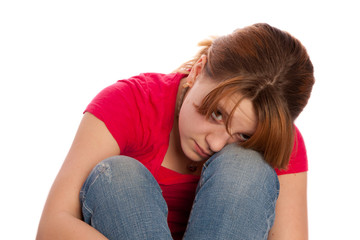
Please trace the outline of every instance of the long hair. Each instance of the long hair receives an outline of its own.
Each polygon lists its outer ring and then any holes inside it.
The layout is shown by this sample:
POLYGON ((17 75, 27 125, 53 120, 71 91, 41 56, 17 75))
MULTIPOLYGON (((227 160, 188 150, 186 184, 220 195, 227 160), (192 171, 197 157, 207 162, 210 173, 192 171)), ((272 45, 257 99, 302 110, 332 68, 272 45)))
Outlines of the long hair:
MULTIPOLYGON (((207 55, 207 61, 203 72, 213 80, 220 83, 203 100, 198 108, 198 112, 208 117, 216 110, 221 99, 237 94, 252 101, 258 120, 258 124, 255 132, 248 141, 240 143, 243 147, 253 149, 263 154, 266 161, 272 166, 279 169, 283 169, 287 167, 294 144, 295 135, 294 121, 306 106, 314 83, 313 66, 305 48, 299 41, 288 33, 266 24, 261 23, 252 25, 235 31, 231 34, 216 38, 205 40, 198 44, 203 47, 194 58, 179 67, 178 72, 187 73, 202 55, 207 55)), ((228 130, 232 114, 242 99, 239 99, 226 123, 228 130)))

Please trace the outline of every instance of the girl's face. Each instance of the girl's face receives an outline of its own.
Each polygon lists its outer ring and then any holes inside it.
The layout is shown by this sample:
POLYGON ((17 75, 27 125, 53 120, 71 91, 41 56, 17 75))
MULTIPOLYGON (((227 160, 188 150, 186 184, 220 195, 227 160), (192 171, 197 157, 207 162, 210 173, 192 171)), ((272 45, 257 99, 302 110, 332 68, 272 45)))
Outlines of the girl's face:
POLYGON ((241 141, 245 141, 255 132, 257 124, 257 118, 251 101, 247 99, 242 100, 234 112, 230 125, 230 135, 226 129, 225 120, 241 96, 237 95, 226 98, 220 101, 218 110, 212 114, 209 119, 198 112, 195 106, 200 106, 201 102, 206 95, 217 86, 217 83, 208 79, 202 75, 198 75, 189 90, 184 100, 179 113, 179 129, 180 141, 183 152, 188 158, 194 161, 201 161, 206 159, 216 152, 220 151, 227 144, 241 141))

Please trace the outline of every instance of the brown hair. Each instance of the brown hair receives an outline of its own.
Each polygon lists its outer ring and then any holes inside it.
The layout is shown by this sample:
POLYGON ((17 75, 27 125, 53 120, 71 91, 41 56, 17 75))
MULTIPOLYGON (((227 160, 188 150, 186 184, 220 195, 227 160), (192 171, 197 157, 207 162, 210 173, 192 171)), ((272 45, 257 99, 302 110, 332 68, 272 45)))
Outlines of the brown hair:
MULTIPOLYGON (((235 31, 231 34, 213 39, 206 40, 198 44, 203 47, 193 59, 183 64, 177 71, 187 73, 203 54, 207 56, 207 61, 203 72, 213 80, 219 82, 218 86, 205 97, 197 110, 208 117, 218 108, 219 101, 225 97, 240 93, 242 97, 251 100, 258 118, 257 128, 253 136, 247 141, 240 143, 243 147, 253 149, 263 154, 266 161, 275 168, 283 169, 287 167, 294 144, 295 132, 293 123, 308 102, 314 82, 313 66, 305 48, 299 41, 288 33, 266 24, 257 24, 235 31)), ((226 122, 227 130, 229 125, 232 114, 239 103, 240 99, 226 122)))

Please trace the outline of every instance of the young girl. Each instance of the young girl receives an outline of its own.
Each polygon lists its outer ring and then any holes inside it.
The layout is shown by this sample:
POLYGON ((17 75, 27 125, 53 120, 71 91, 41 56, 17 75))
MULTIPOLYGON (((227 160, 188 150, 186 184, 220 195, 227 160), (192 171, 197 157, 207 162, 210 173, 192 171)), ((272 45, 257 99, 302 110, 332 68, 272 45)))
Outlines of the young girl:
POLYGON ((194 59, 184 64, 173 74, 147 73, 119 81, 100 92, 87 107, 72 146, 50 192, 39 226, 37 239, 216 239, 307 239, 307 217, 306 182, 307 160, 303 140, 294 122, 307 103, 314 81, 312 64, 306 51, 299 41, 287 33, 266 24, 256 24, 236 31, 231 34, 200 43, 203 48, 194 59))

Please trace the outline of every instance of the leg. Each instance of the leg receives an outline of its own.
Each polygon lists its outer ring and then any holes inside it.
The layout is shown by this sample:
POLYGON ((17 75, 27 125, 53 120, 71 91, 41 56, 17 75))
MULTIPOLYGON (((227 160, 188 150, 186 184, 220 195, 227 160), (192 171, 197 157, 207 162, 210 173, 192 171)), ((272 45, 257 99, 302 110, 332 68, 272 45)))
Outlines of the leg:
POLYGON ((143 165, 136 160, 125 156, 116 156, 105 160, 98 164, 93 170, 85 182, 80 193, 80 199, 84 221, 91 225, 110 239, 171 239, 171 235, 167 223, 167 206, 165 201, 162 196, 161 189, 152 175, 143 165))
POLYGON ((263 159, 261 155, 254 151, 245 149, 234 144, 225 147, 224 149, 213 156, 205 163, 198 187, 195 199, 185 235, 184 239, 253 239, 266 239, 269 231, 274 221, 275 213, 275 206, 279 191, 279 184, 277 176, 275 172, 263 159))

